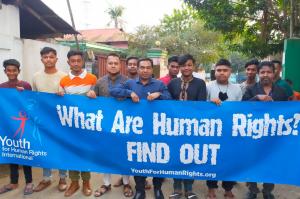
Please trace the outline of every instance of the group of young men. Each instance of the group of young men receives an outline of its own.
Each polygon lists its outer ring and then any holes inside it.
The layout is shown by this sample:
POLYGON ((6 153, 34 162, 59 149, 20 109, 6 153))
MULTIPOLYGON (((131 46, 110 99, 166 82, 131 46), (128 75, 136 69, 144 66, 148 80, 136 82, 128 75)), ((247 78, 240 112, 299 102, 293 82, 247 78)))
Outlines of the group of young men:
MULTIPOLYGON (((240 85, 230 83, 229 78, 231 74, 231 63, 225 59, 220 59, 215 66, 215 80, 208 83, 193 76, 196 67, 194 58, 188 54, 169 58, 168 63, 169 73, 158 80, 153 78, 153 61, 148 58, 129 57, 126 62, 127 76, 121 74, 120 57, 116 54, 108 54, 106 68, 107 74, 97 81, 97 77, 89 73, 84 68, 84 58, 82 52, 72 50, 67 54, 70 70, 68 74, 56 69, 57 55, 55 49, 44 47, 40 53, 44 69, 34 75, 31 88, 29 83, 19 80, 20 64, 17 60, 12 59, 4 61, 3 66, 9 81, 0 84, 0 88, 15 88, 19 90, 31 90, 42 92, 55 93, 61 96, 68 94, 83 95, 90 98, 103 97, 129 98, 137 104, 141 99, 152 100, 210 101, 220 106, 223 101, 285 101, 293 98, 293 93, 290 87, 280 77, 281 65, 279 61, 274 62, 264 61, 260 63, 256 60, 252 60, 245 65, 247 80, 240 85), (181 77, 177 77, 180 70, 181 77), (259 78, 256 82, 257 73, 259 78)), ((91 176, 90 172, 80 171, 69 171, 69 177, 72 183, 67 187, 67 171, 59 170, 60 179, 57 188, 67 197, 71 196, 80 188, 79 181, 81 176, 82 182, 82 191, 85 196, 90 196, 93 192, 90 183, 91 176)), ((135 193, 129 183, 130 176, 123 176, 114 186, 123 186, 123 193, 125 197, 132 197, 136 199, 146 199, 145 189, 149 188, 145 177, 139 176, 134 176, 135 188, 135 193)), ((43 169, 43 179, 35 188, 32 183, 32 172, 30 166, 23 166, 26 182, 26 186, 24 190, 25 195, 44 190, 51 185, 51 169, 43 169)), ((198 198, 192 189, 194 180, 188 179, 174 179, 173 186, 174 190, 169 199, 178 199, 184 197, 190 199, 198 198)), ((18 188, 18 165, 10 164, 10 183, 0 188, 0 194, 18 188)), ((102 196, 111 190, 111 175, 103 174, 103 185, 94 192, 95 197, 102 196)), ((153 177, 154 199, 161 199, 165 198, 161 188, 164 179, 153 177)), ((224 197, 228 199, 235 198, 232 190, 236 182, 223 181, 221 186, 225 189, 224 197)), ((208 188, 207 199, 216 199, 217 181, 208 180, 206 183, 208 188)), ((262 191, 264 199, 273 199, 274 184, 265 183, 262 191)), ((244 198, 255 199, 259 191, 255 182, 248 182, 249 191, 244 198)))

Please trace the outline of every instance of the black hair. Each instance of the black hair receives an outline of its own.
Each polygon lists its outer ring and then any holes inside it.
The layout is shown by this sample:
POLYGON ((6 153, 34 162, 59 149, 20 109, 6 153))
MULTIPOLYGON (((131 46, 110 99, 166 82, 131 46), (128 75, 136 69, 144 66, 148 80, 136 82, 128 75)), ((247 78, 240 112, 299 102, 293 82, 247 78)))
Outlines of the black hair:
POLYGON ((285 80, 289 85, 293 85, 293 81, 289 79, 285 79, 285 80))
POLYGON ((83 53, 82 51, 74 50, 70 50, 67 55, 68 60, 71 56, 73 56, 78 55, 82 57, 83 58, 84 58, 83 53))
POLYGON ((17 67, 19 71, 20 69, 20 65, 19 61, 18 61, 15 59, 7 59, 9 60, 5 60, 3 63, 3 66, 6 70, 6 67, 12 65, 17 67))
POLYGON ((258 72, 265 66, 267 66, 271 68, 274 73, 275 71, 275 67, 273 62, 269 61, 263 61, 259 64, 258 68, 258 72))
POLYGON ((281 67, 282 65, 281 61, 277 60, 273 60, 271 61, 274 65, 277 64, 281 67))
POLYGON ((149 61, 151 64, 152 69, 153 67, 153 60, 149 58, 143 58, 139 59, 137 64, 139 68, 140 64, 140 62, 145 61, 149 61))
POLYGON ((195 64, 195 60, 192 55, 188 54, 185 54, 178 57, 178 64, 181 66, 185 64, 188 60, 192 60, 193 64, 195 64))
POLYGON ((221 58, 223 59, 219 59, 217 63, 216 62, 215 67, 222 65, 223 65, 227 66, 231 68, 231 64, 229 60, 225 59, 221 58))
POLYGON ((177 62, 178 64, 178 56, 173 56, 169 57, 168 61, 168 65, 172 62, 177 62))
POLYGON ((134 56, 131 56, 127 58, 126 61, 126 65, 128 65, 128 62, 132 59, 139 60, 139 58, 134 56))
POLYGON ((257 59, 253 59, 245 63, 245 68, 246 68, 251 65, 255 65, 256 67, 257 68, 259 64, 259 61, 257 59))
POLYGON ((107 55, 107 59, 109 56, 116 57, 118 57, 120 60, 120 55, 119 55, 116 53, 110 53, 107 55))
POLYGON ((42 56, 51 52, 55 54, 56 55, 57 55, 57 51, 54 49, 50 47, 43 47, 45 48, 41 49, 40 54, 42 56))

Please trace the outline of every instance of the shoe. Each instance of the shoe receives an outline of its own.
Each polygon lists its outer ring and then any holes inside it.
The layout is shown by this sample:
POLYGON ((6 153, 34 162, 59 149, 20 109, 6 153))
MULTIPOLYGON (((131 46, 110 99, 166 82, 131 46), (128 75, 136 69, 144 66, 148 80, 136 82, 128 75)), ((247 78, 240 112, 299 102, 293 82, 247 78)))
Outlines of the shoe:
POLYGON ((164 199, 164 197, 163 193, 161 189, 154 189, 154 195, 155 199, 164 199))
POLYGON ((136 191, 135 195, 134 195, 133 199, 145 199, 146 198, 145 193, 144 191, 136 191))
POLYGON ((92 194, 92 190, 90 186, 90 182, 88 181, 83 181, 83 184, 82 191, 85 196, 90 196, 92 194))
POLYGON ((271 193, 267 194, 263 194, 263 198, 266 199, 275 199, 275 196, 271 193))
POLYGON ((57 187, 60 192, 62 192, 66 190, 67 188, 67 183, 65 178, 60 178, 59 182, 58 187, 57 187))
POLYGON ((182 197, 182 193, 177 192, 173 192, 169 197, 169 199, 180 199, 182 197))
POLYGON ((72 181, 68 189, 67 190, 64 195, 65 197, 69 197, 71 196, 80 188, 79 183, 78 181, 72 181))
POLYGON ((248 192, 246 196, 246 199, 256 199, 257 198, 257 194, 250 192, 248 192))
POLYGON ((186 199, 198 199, 197 195, 195 193, 191 192, 186 192, 185 195, 186 199))
POLYGON ((51 181, 49 180, 42 180, 38 185, 38 186, 34 188, 35 193, 36 192, 39 192, 45 189, 51 185, 51 181))

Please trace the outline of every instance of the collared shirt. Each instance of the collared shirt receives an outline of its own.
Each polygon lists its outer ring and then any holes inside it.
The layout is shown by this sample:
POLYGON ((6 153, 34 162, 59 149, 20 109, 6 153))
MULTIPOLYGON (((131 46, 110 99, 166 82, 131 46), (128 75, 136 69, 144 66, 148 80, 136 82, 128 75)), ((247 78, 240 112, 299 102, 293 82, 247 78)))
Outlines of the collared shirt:
POLYGON ((96 85, 94 89, 94 90, 97 96, 106 96, 106 97, 110 96, 109 91, 109 89, 111 89, 116 86, 123 83, 127 80, 127 77, 120 74, 118 75, 117 75, 115 80, 113 82, 111 79, 109 75, 106 75, 102 77, 102 78, 98 80, 96 85))
POLYGON ((60 84, 60 91, 64 91, 67 94, 71 94, 86 95, 89 90, 93 89, 96 83, 97 79, 95 75, 86 72, 88 71, 84 70, 79 76, 74 76, 74 75, 70 73, 66 76, 61 79, 60 84))
POLYGON ((170 75, 168 74, 165 76, 160 78, 159 80, 163 82, 166 86, 169 84, 172 79, 170 75))
MULTIPOLYGON (((186 91, 187 95, 187 100, 198 101, 206 101, 207 95, 206 85, 204 81, 202 79, 196 78, 194 77, 189 83, 189 85, 186 91)), ((182 80, 181 78, 177 78, 172 80, 171 81, 168 85, 168 89, 173 99, 178 100, 179 100, 180 97, 182 80)))
POLYGON ((293 95, 293 91, 292 89, 286 81, 281 79, 280 77, 275 83, 276 85, 282 88, 288 97, 292 97, 293 95))
POLYGON ((110 95, 114 97, 119 98, 130 97, 132 92, 136 93, 139 97, 141 99, 146 99, 147 97, 150 93, 158 92, 162 93, 158 99, 164 100, 171 99, 170 93, 168 91, 167 87, 160 81, 153 78, 151 78, 148 83, 144 85, 144 84, 141 83, 140 79, 135 79, 137 80, 131 79, 126 81, 125 83, 115 87, 110 90, 110 95))
MULTIPOLYGON (((257 83, 251 87, 248 88, 243 96, 242 100, 245 101, 258 101, 257 97, 255 96, 260 95, 266 95, 266 94, 261 84, 259 83, 257 83)), ((288 100, 288 96, 286 94, 283 89, 275 84, 274 85, 273 83, 271 92, 269 94, 270 98, 271 96, 274 101, 286 101, 288 100)))

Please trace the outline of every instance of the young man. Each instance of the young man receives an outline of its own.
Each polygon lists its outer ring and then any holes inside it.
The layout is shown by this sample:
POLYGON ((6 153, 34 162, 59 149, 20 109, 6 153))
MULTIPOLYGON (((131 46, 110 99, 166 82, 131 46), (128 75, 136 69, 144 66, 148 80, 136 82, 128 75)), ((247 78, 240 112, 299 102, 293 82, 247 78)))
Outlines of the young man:
MULTIPOLYGON (((41 57, 41 61, 44 65, 44 69, 34 74, 32 86, 34 91, 52 93, 57 93, 59 89, 59 83, 61 78, 67 74, 63 72, 58 70, 57 71, 56 64, 58 59, 57 57, 57 53, 55 49, 48 47, 44 47, 40 52, 41 57)), ((43 170, 43 179, 34 190, 36 192, 42 191, 43 190, 51 185, 51 169, 45 168, 43 170)), ((59 170, 59 174, 60 178, 58 186, 58 190, 61 191, 65 191, 67 187, 66 178, 66 171, 63 170, 59 170)))
MULTIPOLYGON (((118 85, 124 83, 127 79, 128 78, 120 74, 120 67, 121 67, 119 55, 112 53, 107 56, 107 61, 106 70, 108 74, 103 77, 99 80, 98 80, 96 85, 94 89, 96 97, 97 96, 101 96, 108 97, 110 96, 109 91, 109 90, 118 85)), ((104 183, 100 188, 96 190, 94 196, 97 197, 101 196, 111 190, 111 175, 109 174, 104 174, 103 179, 104 183)), ((124 185, 123 192, 124 196, 126 197, 130 197, 134 194, 133 193, 131 186, 129 184, 129 176, 122 176, 122 184, 119 186, 124 185)), ((131 65, 132 64, 134 59, 130 59, 126 61, 131 65)), ((133 73, 128 73, 131 74, 133 73)))
MULTIPOLYGON (((280 87, 273 83, 274 81, 274 74, 275 70, 274 66, 272 62, 264 61, 266 62, 261 62, 258 68, 259 82, 254 85, 246 90, 246 92, 243 96, 243 101, 286 101, 288 100, 288 96, 287 96, 285 91, 280 87)), ((273 199, 275 198, 273 194, 272 195, 272 191, 274 188, 274 184, 268 183, 264 183, 263 186, 263 191, 262 189, 263 197, 265 199, 273 199)), ((259 190, 256 182, 250 182, 252 183, 248 183, 248 185, 249 191, 247 195, 247 199, 256 199, 259 192, 259 190)))
POLYGON ((177 78, 178 73, 179 73, 178 56, 173 56, 168 59, 168 74, 165 76, 160 78, 159 80, 160 80, 167 86, 172 79, 177 78))
POLYGON ((280 77, 282 69, 282 65, 280 61, 276 60, 273 60, 272 63, 273 63, 275 68, 274 79, 275 84, 280 87, 285 91, 287 96, 288 96, 291 101, 293 97, 293 91, 292 89, 287 82, 280 77))
MULTIPOLYGON (((215 74, 216 80, 210 82, 207 86, 208 98, 207 96, 208 101, 211 101, 218 105, 220 105, 222 101, 241 101, 242 97, 242 91, 239 85, 233 84, 229 82, 229 78, 231 74, 231 64, 228 60, 224 59, 220 59, 216 64, 215 69, 215 74)), ((224 188, 225 192, 224 197, 227 199, 233 199, 234 197, 233 192, 232 194, 232 189, 235 183, 236 182, 228 181, 223 181, 222 184, 223 189, 224 188)), ((208 191, 207 198, 210 199, 215 199, 216 195, 215 191, 218 187, 217 183, 219 182, 217 181, 213 181, 209 180, 207 181, 208 191)))
MULTIPOLYGON (((118 98, 131 98, 133 102, 138 103, 142 99, 146 99, 150 101, 155 100, 166 100, 171 98, 169 93, 165 85, 160 81, 152 78, 153 70, 153 62, 150 58, 146 58, 138 60, 138 71, 139 79, 131 79, 126 81, 125 83, 111 89, 110 92, 111 96, 118 98)), ((139 176, 135 176, 136 190, 135 194, 134 199, 145 199, 146 195, 145 194, 145 183, 146 177, 139 176)), ((154 189, 154 193, 155 199, 163 199, 164 197, 161 188, 163 179, 154 177, 153 180, 154 189)))
POLYGON ((243 94, 245 93, 247 88, 255 84, 256 82, 257 68, 259 64, 258 60, 256 59, 255 59, 248 61, 245 65, 245 71, 247 78, 244 82, 240 84, 240 86, 242 90, 243 94))
MULTIPOLYGON (((187 54, 179 57, 178 62, 180 69, 182 75, 181 78, 176 78, 172 80, 168 85, 168 89, 172 97, 172 99, 186 101, 186 100, 197 101, 206 101, 207 95, 205 82, 203 80, 193 77, 193 72, 195 68, 195 60, 191 55, 187 54)), ((169 196, 169 199, 179 199, 183 196, 182 189, 182 183, 184 186, 185 198, 194 199, 199 198, 192 191, 192 187, 194 180, 186 179, 174 179, 174 183, 173 185, 174 189, 174 193, 169 196)))
MULTIPOLYGON (((96 76, 89 73, 83 69, 84 62, 83 53, 80 51, 76 51, 70 50, 67 55, 68 59, 68 63, 70 67, 70 71, 69 74, 61 79, 59 92, 57 94, 61 95, 68 94, 72 94, 88 96, 88 97, 95 98, 95 93, 93 90, 97 80, 96 76)), ((78 171, 69 171, 69 176, 71 180, 71 184, 65 193, 65 197, 70 197, 80 188, 79 184, 80 174, 83 181, 82 191, 85 196, 89 196, 92 194, 92 190, 90 186, 90 179, 91 177, 90 172, 78 171)))
MULTIPOLYGON (((8 77, 8 81, 5 82, 0 84, 0 88, 16 88, 21 91, 24 90, 32 90, 32 89, 29 83, 18 79, 18 76, 20 72, 20 64, 17 60, 13 59, 8 59, 10 60, 5 60, 3 63, 4 71, 7 77, 8 77)), ((0 189, 0 194, 2 194, 15 189, 18 187, 19 173, 18 169, 20 165, 14 164, 10 164, 10 184, 6 185, 1 188, 0 189)), ((32 170, 30 166, 27 166, 23 165, 23 169, 25 178, 26 185, 24 191, 24 195, 28 195, 33 193, 32 174, 32 170)))
POLYGON ((137 66, 138 58, 133 56, 132 57, 128 57, 126 61, 127 75, 129 79, 134 79, 138 78, 137 66))

